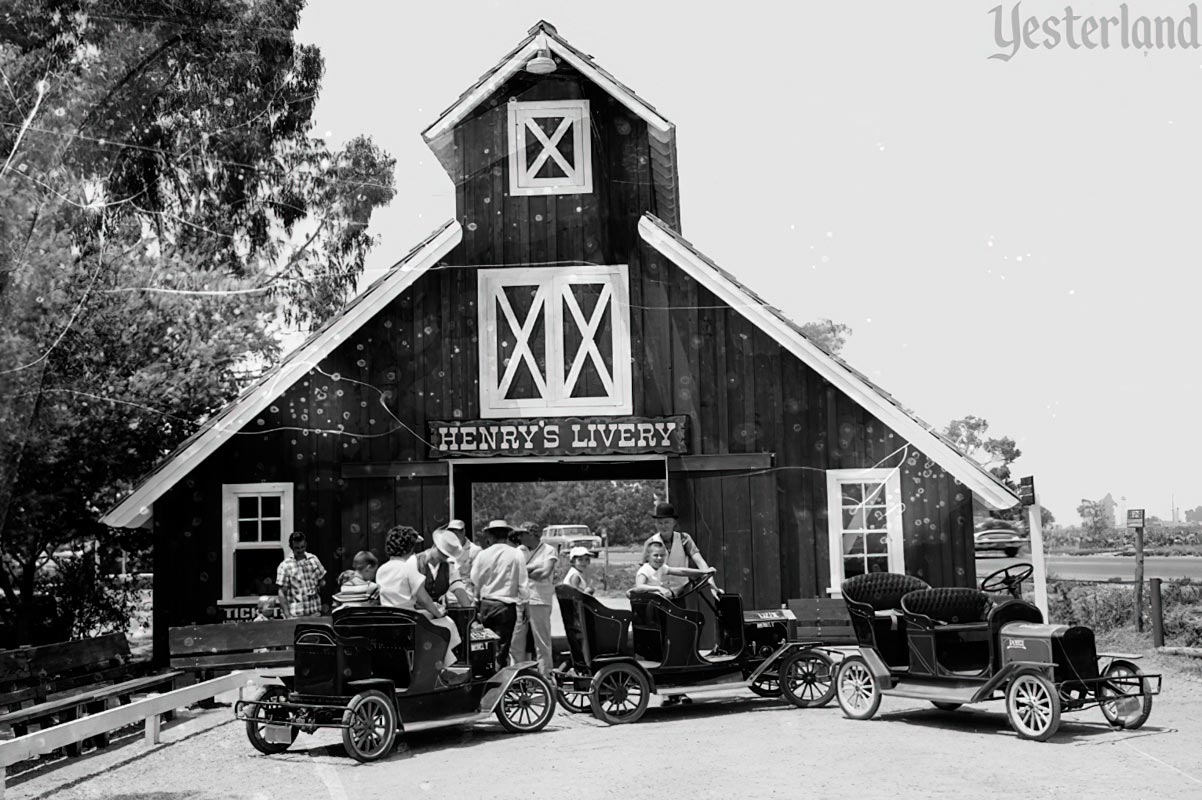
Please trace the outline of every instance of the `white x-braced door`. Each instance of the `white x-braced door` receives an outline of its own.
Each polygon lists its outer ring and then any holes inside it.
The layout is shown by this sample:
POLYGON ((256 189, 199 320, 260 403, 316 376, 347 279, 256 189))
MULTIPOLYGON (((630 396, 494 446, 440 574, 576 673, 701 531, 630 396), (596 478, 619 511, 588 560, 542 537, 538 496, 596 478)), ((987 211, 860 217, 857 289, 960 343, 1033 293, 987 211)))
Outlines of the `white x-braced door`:
POLYGON ((482 417, 531 416, 598 414, 615 415, 632 413, 630 366, 629 312, 626 265, 499 269, 479 270, 481 409, 482 417))

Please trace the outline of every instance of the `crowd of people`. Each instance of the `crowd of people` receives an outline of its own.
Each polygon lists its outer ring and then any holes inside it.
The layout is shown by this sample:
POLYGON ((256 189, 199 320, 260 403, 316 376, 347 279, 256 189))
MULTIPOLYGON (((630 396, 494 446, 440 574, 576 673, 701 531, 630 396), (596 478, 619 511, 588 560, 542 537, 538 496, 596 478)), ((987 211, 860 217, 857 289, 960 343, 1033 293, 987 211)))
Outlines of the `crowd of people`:
MULTIPOLYGON (((542 541, 540 528, 533 524, 511 525, 504 520, 493 520, 480 531, 481 545, 469 539, 463 520, 454 519, 433 532, 431 546, 423 548, 423 536, 411 526, 397 525, 388 531, 384 547, 387 560, 383 563, 368 549, 355 554, 351 568, 340 574, 333 607, 375 605, 398 607, 421 613, 450 634, 441 680, 449 686, 467 679, 468 671, 456 667, 461 635, 447 613, 448 606, 476 607, 476 623, 496 634, 499 662, 537 660, 540 671, 549 676, 552 670, 551 615, 555 576, 560 555, 556 548, 542 541)), ((632 593, 648 592, 671 598, 685 579, 711 577, 714 573, 688 533, 676 530, 677 515, 670 503, 658 503, 653 515, 656 532, 647 539, 632 593)), ((285 617, 315 616, 322 613, 320 589, 327 572, 317 557, 308 552, 305 534, 296 532, 289 539, 291 554, 277 568, 278 606, 285 617)), ((584 547, 573 547, 568 554, 570 566, 561 582, 587 594, 595 593, 589 577, 591 553, 584 547)), ((260 607, 260 619, 277 598, 271 597, 260 607)))

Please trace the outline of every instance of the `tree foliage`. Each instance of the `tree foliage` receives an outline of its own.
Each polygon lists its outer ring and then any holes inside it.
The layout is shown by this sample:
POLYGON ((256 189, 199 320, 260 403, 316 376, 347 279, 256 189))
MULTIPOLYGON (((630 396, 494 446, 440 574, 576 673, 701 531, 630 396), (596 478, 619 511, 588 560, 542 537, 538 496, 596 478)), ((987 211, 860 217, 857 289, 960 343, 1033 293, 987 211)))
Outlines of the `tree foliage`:
POLYGON ((1107 532, 1113 528, 1113 520, 1105 505, 1100 501, 1083 499, 1076 510, 1081 518, 1086 535, 1091 539, 1102 539, 1107 532))
POLYGON ((505 519, 512 524, 532 522, 544 527, 553 524, 585 524, 593 534, 607 534, 610 544, 623 545, 640 543, 655 531, 650 516, 656 502, 663 499, 654 486, 643 481, 590 481, 476 484, 473 488, 473 517, 478 529, 492 519, 505 519))
MULTIPOLYGON (((1012 479, 1011 465, 1023 454, 1012 437, 988 437, 989 423, 986 419, 971 415, 949 421, 943 432, 944 436, 949 439, 965 454, 991 473, 1014 492, 1018 493, 1018 483, 1012 479)), ((990 518, 1009 521, 1025 531, 1027 525, 1024 507, 1016 507, 1012 509, 988 512, 990 518)), ((1054 513, 1040 505, 1041 526, 1046 529, 1055 523, 1054 513)))
POLYGON ((28 0, 0 16, 0 349, 0 583, 9 616, 21 619, 20 609, 32 598, 38 566, 59 543, 99 536, 98 516, 148 469, 240 391, 254 371, 277 356, 280 321, 302 326, 319 324, 335 312, 355 285, 373 240, 366 229, 373 209, 391 200, 393 161, 364 137, 336 152, 309 133, 324 65, 317 49, 293 41, 302 0, 28 0))
POLYGON ((846 344, 848 338, 853 332, 849 326, 841 323, 836 323, 829 319, 822 319, 805 323, 800 326, 803 333, 809 340, 835 355, 839 355, 846 344))

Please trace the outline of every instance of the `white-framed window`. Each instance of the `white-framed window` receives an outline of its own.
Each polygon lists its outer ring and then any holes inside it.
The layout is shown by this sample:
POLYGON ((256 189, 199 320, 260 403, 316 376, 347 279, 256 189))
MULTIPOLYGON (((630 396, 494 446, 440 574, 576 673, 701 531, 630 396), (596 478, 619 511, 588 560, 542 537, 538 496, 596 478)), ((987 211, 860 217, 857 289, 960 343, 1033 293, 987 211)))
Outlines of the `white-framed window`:
POLYGON ((846 469, 827 471, 828 522, 831 587, 828 592, 836 595, 843 580, 867 572, 905 572, 900 478, 896 469, 846 469))
POLYGON ((222 601, 252 601, 262 594, 276 594, 278 590, 275 582, 276 570, 287 553, 287 537, 293 532, 293 485, 289 483, 248 483, 244 484, 223 484, 222 489, 222 601))
POLYGON ((510 195, 567 194, 582 194, 592 192, 590 117, 588 100, 510 102, 508 106, 509 187, 510 195))
POLYGON ((481 415, 485 418, 593 414, 618 415, 632 413, 628 286, 626 265, 484 269, 478 271, 481 415))

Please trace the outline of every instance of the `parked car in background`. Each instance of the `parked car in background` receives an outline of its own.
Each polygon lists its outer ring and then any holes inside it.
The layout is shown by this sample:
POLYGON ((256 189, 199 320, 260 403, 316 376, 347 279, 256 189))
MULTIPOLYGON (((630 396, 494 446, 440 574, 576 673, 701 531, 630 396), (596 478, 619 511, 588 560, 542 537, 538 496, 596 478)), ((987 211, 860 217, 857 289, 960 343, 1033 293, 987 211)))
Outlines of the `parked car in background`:
POLYGON ((1000 523, 996 520, 978 524, 974 535, 975 541, 975 548, 978 553, 989 551, 1001 551, 1006 557, 1013 557, 1017 555, 1022 547, 1029 542, 1029 538, 1024 532, 1000 523))
POLYGON ((542 541, 557 548, 561 558, 566 558, 572 547, 579 546, 586 547, 594 558, 598 557, 604 544, 602 537, 592 534, 587 525, 579 524, 556 524, 543 527, 542 541))

